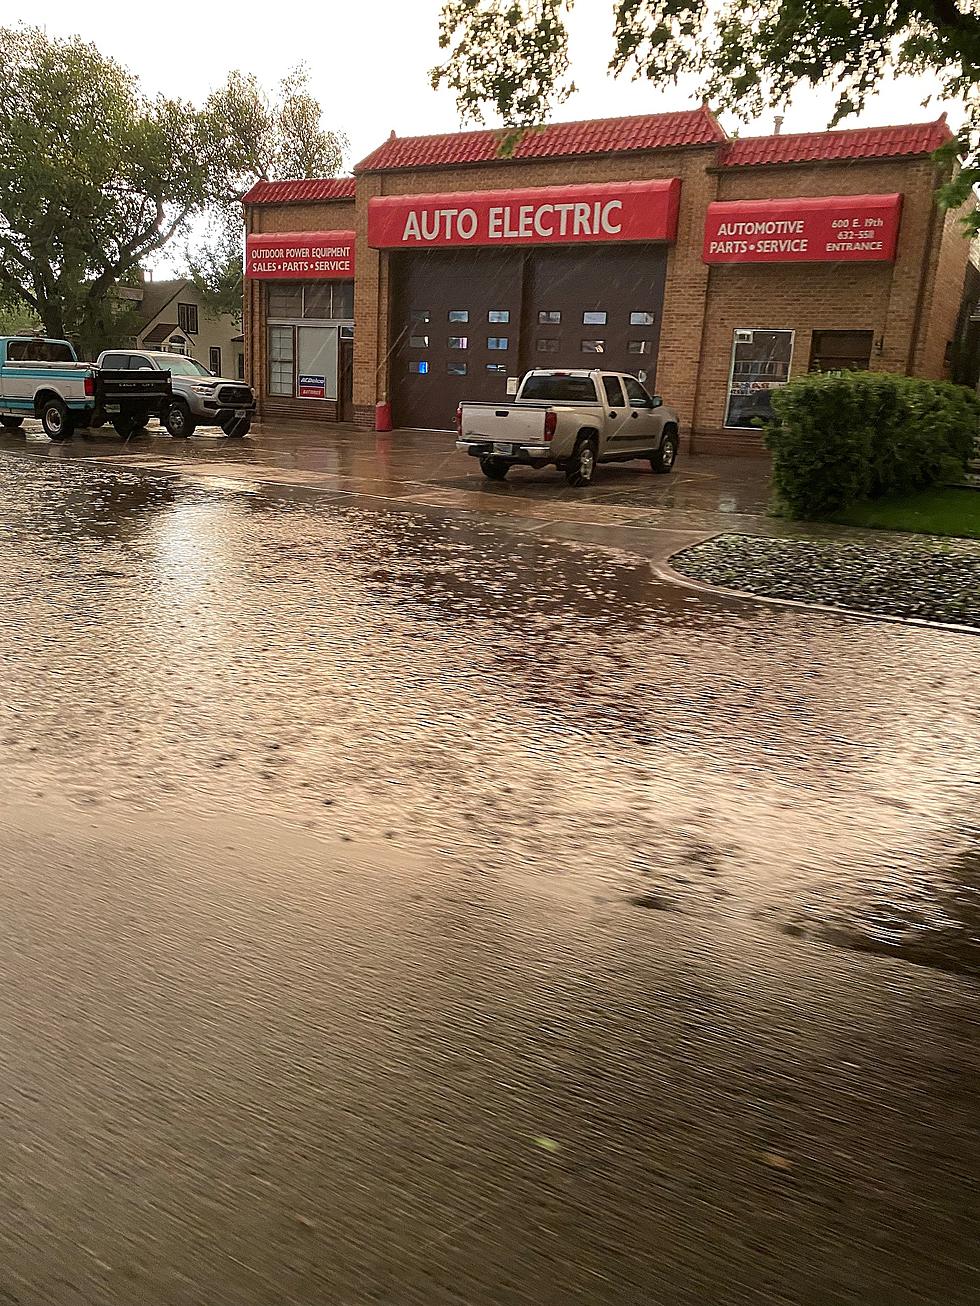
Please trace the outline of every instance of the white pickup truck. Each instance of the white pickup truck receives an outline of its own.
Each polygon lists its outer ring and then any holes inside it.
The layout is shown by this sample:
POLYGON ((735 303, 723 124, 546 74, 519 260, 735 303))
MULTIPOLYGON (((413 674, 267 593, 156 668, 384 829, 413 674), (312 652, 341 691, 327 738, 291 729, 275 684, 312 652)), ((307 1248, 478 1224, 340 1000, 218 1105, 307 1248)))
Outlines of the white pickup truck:
POLYGON ((649 458, 654 472, 669 473, 680 449, 678 416, 657 396, 651 396, 633 375, 593 370, 546 370, 529 371, 524 377, 513 403, 461 403, 457 411, 457 449, 479 458, 483 474, 494 481, 503 479, 511 466, 518 464, 539 468, 552 464, 565 471, 566 478, 572 486, 586 486, 592 482, 597 463, 649 458))
POLYGON ((147 420, 171 400, 171 386, 169 374, 141 375, 100 368, 94 364, 79 361, 72 345, 66 340, 28 336, 24 337, 0 337, 0 426, 9 431, 20 429, 26 417, 38 417, 47 436, 58 443, 71 438, 76 426, 87 427, 97 413, 105 414, 120 435, 127 439, 144 427, 147 420))

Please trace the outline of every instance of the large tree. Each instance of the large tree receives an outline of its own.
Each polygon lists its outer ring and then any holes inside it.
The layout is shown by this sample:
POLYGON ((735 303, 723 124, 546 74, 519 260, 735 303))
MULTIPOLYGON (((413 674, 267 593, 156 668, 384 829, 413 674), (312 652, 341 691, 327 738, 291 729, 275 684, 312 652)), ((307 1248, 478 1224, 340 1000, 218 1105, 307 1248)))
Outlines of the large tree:
POLYGON ((210 96, 203 109, 210 125, 209 135, 215 158, 215 175, 222 177, 222 185, 201 226, 187 243, 187 265, 211 310, 241 315, 243 274, 242 197, 257 180, 334 176, 341 168, 347 137, 324 126, 322 108, 310 90, 308 70, 302 64, 288 74, 270 97, 253 75, 233 71, 224 86, 210 96))
POLYGON ((35 27, 0 27, 0 55, 4 84, 0 98, 0 291, 32 309, 50 335, 73 335, 83 352, 95 349, 110 331, 122 307, 111 293, 117 285, 133 277, 142 261, 159 252, 192 215, 204 208, 213 195, 212 152, 206 116, 187 104, 166 97, 146 98, 131 73, 79 38, 60 40, 35 27))
MULTIPOLYGON (((870 95, 897 73, 930 77, 941 96, 966 102, 965 122, 956 145, 964 166, 940 195, 945 204, 960 205, 980 179, 980 0, 612 0, 611 71, 667 85, 686 74, 698 77, 705 97, 720 108, 752 117, 768 107, 783 107, 800 86, 830 85, 837 96, 831 126, 860 111, 870 95)), ((574 0, 445 0, 438 37, 447 59, 432 72, 433 84, 453 87, 463 118, 480 122, 488 109, 509 126, 529 126, 544 120, 550 107, 571 94, 565 21, 574 0)))

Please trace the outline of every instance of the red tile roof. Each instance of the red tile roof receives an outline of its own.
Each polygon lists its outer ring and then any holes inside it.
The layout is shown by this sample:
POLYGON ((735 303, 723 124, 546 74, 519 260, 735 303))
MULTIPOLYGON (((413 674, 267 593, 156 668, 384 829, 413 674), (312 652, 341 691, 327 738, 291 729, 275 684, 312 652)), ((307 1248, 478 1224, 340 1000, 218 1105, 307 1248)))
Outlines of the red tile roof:
MULTIPOLYGON (((517 160, 569 157, 709 145, 723 143, 727 137, 708 108, 703 106, 695 110, 609 119, 552 124, 527 130, 510 157, 517 160)), ((492 161, 498 158, 503 133, 499 128, 431 136, 391 137, 354 168, 355 173, 472 164, 492 161)))
POLYGON ((260 180, 244 195, 243 202, 254 204, 294 203, 313 201, 352 200, 355 195, 355 179, 351 177, 273 181, 260 180))
POLYGON ((945 118, 936 121, 898 126, 860 128, 809 133, 742 138, 733 141, 720 161, 727 167, 786 164, 804 162, 882 158, 930 154, 953 137, 945 118))

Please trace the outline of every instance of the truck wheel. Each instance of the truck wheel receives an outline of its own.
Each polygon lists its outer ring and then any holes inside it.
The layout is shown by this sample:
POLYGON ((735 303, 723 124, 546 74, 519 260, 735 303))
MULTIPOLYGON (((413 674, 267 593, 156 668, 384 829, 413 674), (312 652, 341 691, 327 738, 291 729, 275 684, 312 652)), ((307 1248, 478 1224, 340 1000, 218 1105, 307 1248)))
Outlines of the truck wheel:
POLYGON ((69 440, 73 434, 74 426, 72 415, 60 398, 50 397, 42 402, 39 415, 45 433, 52 442, 63 442, 69 440))
POLYGON ((486 455, 482 455, 479 460, 481 471, 489 480, 501 481, 505 479, 508 473, 510 465, 506 460, 486 455))
POLYGON ((659 450, 651 459, 651 467, 654 472, 660 474, 668 474, 673 469, 678 453, 679 443, 677 434, 673 432, 667 432, 664 437, 659 450))
POLYGON ((251 424, 250 418, 246 417, 244 418, 231 418, 222 424, 222 430, 225 435, 230 438, 240 439, 245 437, 249 433, 251 424))
POLYGON ((186 403, 182 401, 174 401, 166 411, 164 418, 164 425, 173 438, 187 438, 193 434, 196 424, 186 403))
POLYGON ((23 424, 24 418, 19 416, 4 416, 0 418, 0 425, 7 430, 18 430, 23 424))
POLYGON ((98 429, 106 425, 107 419, 106 415, 100 411, 95 411, 90 416, 86 423, 87 428, 91 430, 98 429))
POLYGON ((574 451, 565 468, 566 481, 574 487, 584 487, 590 485, 595 477, 597 446, 595 437, 591 435, 581 435, 577 440, 574 451))
POLYGON ((145 419, 138 415, 121 415, 113 420, 112 424, 117 433, 123 440, 127 440, 134 436, 146 430, 145 419))

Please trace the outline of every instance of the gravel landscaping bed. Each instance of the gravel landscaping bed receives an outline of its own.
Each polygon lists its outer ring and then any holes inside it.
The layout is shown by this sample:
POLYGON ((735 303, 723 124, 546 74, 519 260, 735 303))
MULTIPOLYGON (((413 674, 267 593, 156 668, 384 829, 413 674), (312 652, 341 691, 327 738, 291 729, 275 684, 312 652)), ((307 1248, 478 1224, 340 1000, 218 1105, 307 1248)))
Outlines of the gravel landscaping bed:
POLYGON ((680 552, 671 559, 671 566, 683 575, 705 583, 745 591, 756 595, 838 606, 876 614, 956 623, 980 628, 980 545, 964 541, 936 544, 896 542, 867 544, 850 541, 778 539, 740 535, 722 535, 680 552))

